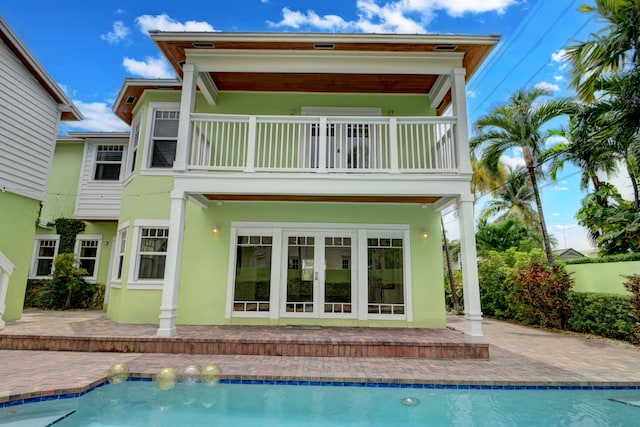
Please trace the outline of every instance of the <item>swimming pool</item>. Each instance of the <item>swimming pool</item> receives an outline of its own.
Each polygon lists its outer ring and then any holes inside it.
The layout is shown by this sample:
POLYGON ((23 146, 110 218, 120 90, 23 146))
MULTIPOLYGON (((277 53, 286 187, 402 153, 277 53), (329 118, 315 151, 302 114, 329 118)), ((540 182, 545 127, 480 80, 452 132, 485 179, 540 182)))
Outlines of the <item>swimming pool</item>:
POLYGON ((632 402, 640 402, 640 389, 555 390, 525 389, 460 386, 409 385, 352 383, 348 384, 289 385, 284 381, 257 381, 253 384, 243 384, 239 381, 224 381, 213 388, 200 383, 190 387, 182 382, 170 391, 159 390, 155 383, 148 381, 128 381, 121 384, 107 384, 74 399, 61 399, 0 408, 0 426, 43 427, 55 423, 55 427, 76 426, 234 426, 404 426, 557 426, 637 426, 640 419, 640 408, 610 399, 632 402))

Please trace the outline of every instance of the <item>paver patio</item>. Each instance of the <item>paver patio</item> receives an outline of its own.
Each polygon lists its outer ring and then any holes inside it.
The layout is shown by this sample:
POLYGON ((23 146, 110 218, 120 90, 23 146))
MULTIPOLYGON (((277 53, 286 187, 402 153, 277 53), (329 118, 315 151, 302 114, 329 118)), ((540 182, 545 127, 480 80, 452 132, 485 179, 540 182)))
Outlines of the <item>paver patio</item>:
MULTIPOLYGON (((490 346, 490 360, 432 360, 417 358, 294 357, 272 356, 109 353, 90 353, 51 351, 20 351, 0 350, 0 402, 19 396, 37 396, 63 390, 81 391, 105 377, 110 366, 117 362, 127 363, 133 372, 140 375, 153 375, 166 366, 181 370, 190 365, 219 364, 225 378, 246 379, 279 379, 323 381, 395 382, 410 383, 510 385, 640 385, 640 348, 620 343, 581 336, 547 331, 494 320, 484 320, 485 339, 490 346)), ((156 325, 127 325, 111 323, 102 312, 49 312, 27 311, 21 321, 10 323, 0 333, 0 341, 5 335, 53 333, 57 335, 72 334, 105 334, 105 326, 110 334, 126 336, 155 333, 156 325)), ((462 332, 465 321, 459 316, 448 316, 448 328, 462 332)))

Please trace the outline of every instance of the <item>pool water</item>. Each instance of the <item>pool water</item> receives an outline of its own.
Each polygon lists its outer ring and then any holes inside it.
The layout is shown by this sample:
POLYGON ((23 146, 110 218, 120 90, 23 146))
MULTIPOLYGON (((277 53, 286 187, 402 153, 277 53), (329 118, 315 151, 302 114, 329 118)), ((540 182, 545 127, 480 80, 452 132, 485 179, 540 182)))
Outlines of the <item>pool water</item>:
POLYGON ((640 401, 640 390, 498 390, 336 386, 315 386, 225 383, 212 387, 201 384, 190 386, 180 382, 172 391, 160 391, 154 382, 130 381, 117 385, 111 384, 100 387, 76 399, 64 399, 0 408, 0 426, 94 426, 240 426, 244 427, 295 426, 596 426, 640 426, 640 407, 611 400, 616 399, 633 403, 640 401))

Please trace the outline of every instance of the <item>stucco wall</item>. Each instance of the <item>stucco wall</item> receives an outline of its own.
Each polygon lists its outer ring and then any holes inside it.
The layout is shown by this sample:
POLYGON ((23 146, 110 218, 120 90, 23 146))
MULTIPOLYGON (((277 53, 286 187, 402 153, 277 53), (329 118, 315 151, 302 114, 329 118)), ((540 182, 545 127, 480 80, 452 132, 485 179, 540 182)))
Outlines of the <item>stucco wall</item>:
POLYGON ((623 275, 640 274, 640 261, 632 261, 628 262, 597 263, 585 264, 571 264, 566 266, 567 272, 571 273, 575 283, 573 290, 577 292, 597 292, 604 293, 628 295, 623 283, 625 280, 623 275))

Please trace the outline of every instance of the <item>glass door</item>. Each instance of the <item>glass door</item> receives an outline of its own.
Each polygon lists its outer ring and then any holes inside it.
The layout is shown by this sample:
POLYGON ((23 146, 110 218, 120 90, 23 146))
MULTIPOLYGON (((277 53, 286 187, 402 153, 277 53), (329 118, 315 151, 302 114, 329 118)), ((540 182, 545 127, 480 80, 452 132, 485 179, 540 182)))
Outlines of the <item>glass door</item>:
POLYGON ((355 272, 353 268, 355 234, 348 233, 312 232, 304 233, 285 233, 284 240, 286 242, 284 266, 286 272, 285 297, 283 304, 284 316, 305 317, 330 317, 335 316, 342 317, 355 315, 354 300, 355 272))
POLYGON ((292 235, 286 236, 286 289, 285 312, 288 314, 296 313, 301 314, 305 314, 313 313, 315 308, 315 298, 317 283, 319 279, 319 273, 316 268, 316 243, 317 239, 314 234, 304 235, 297 235, 292 235))

